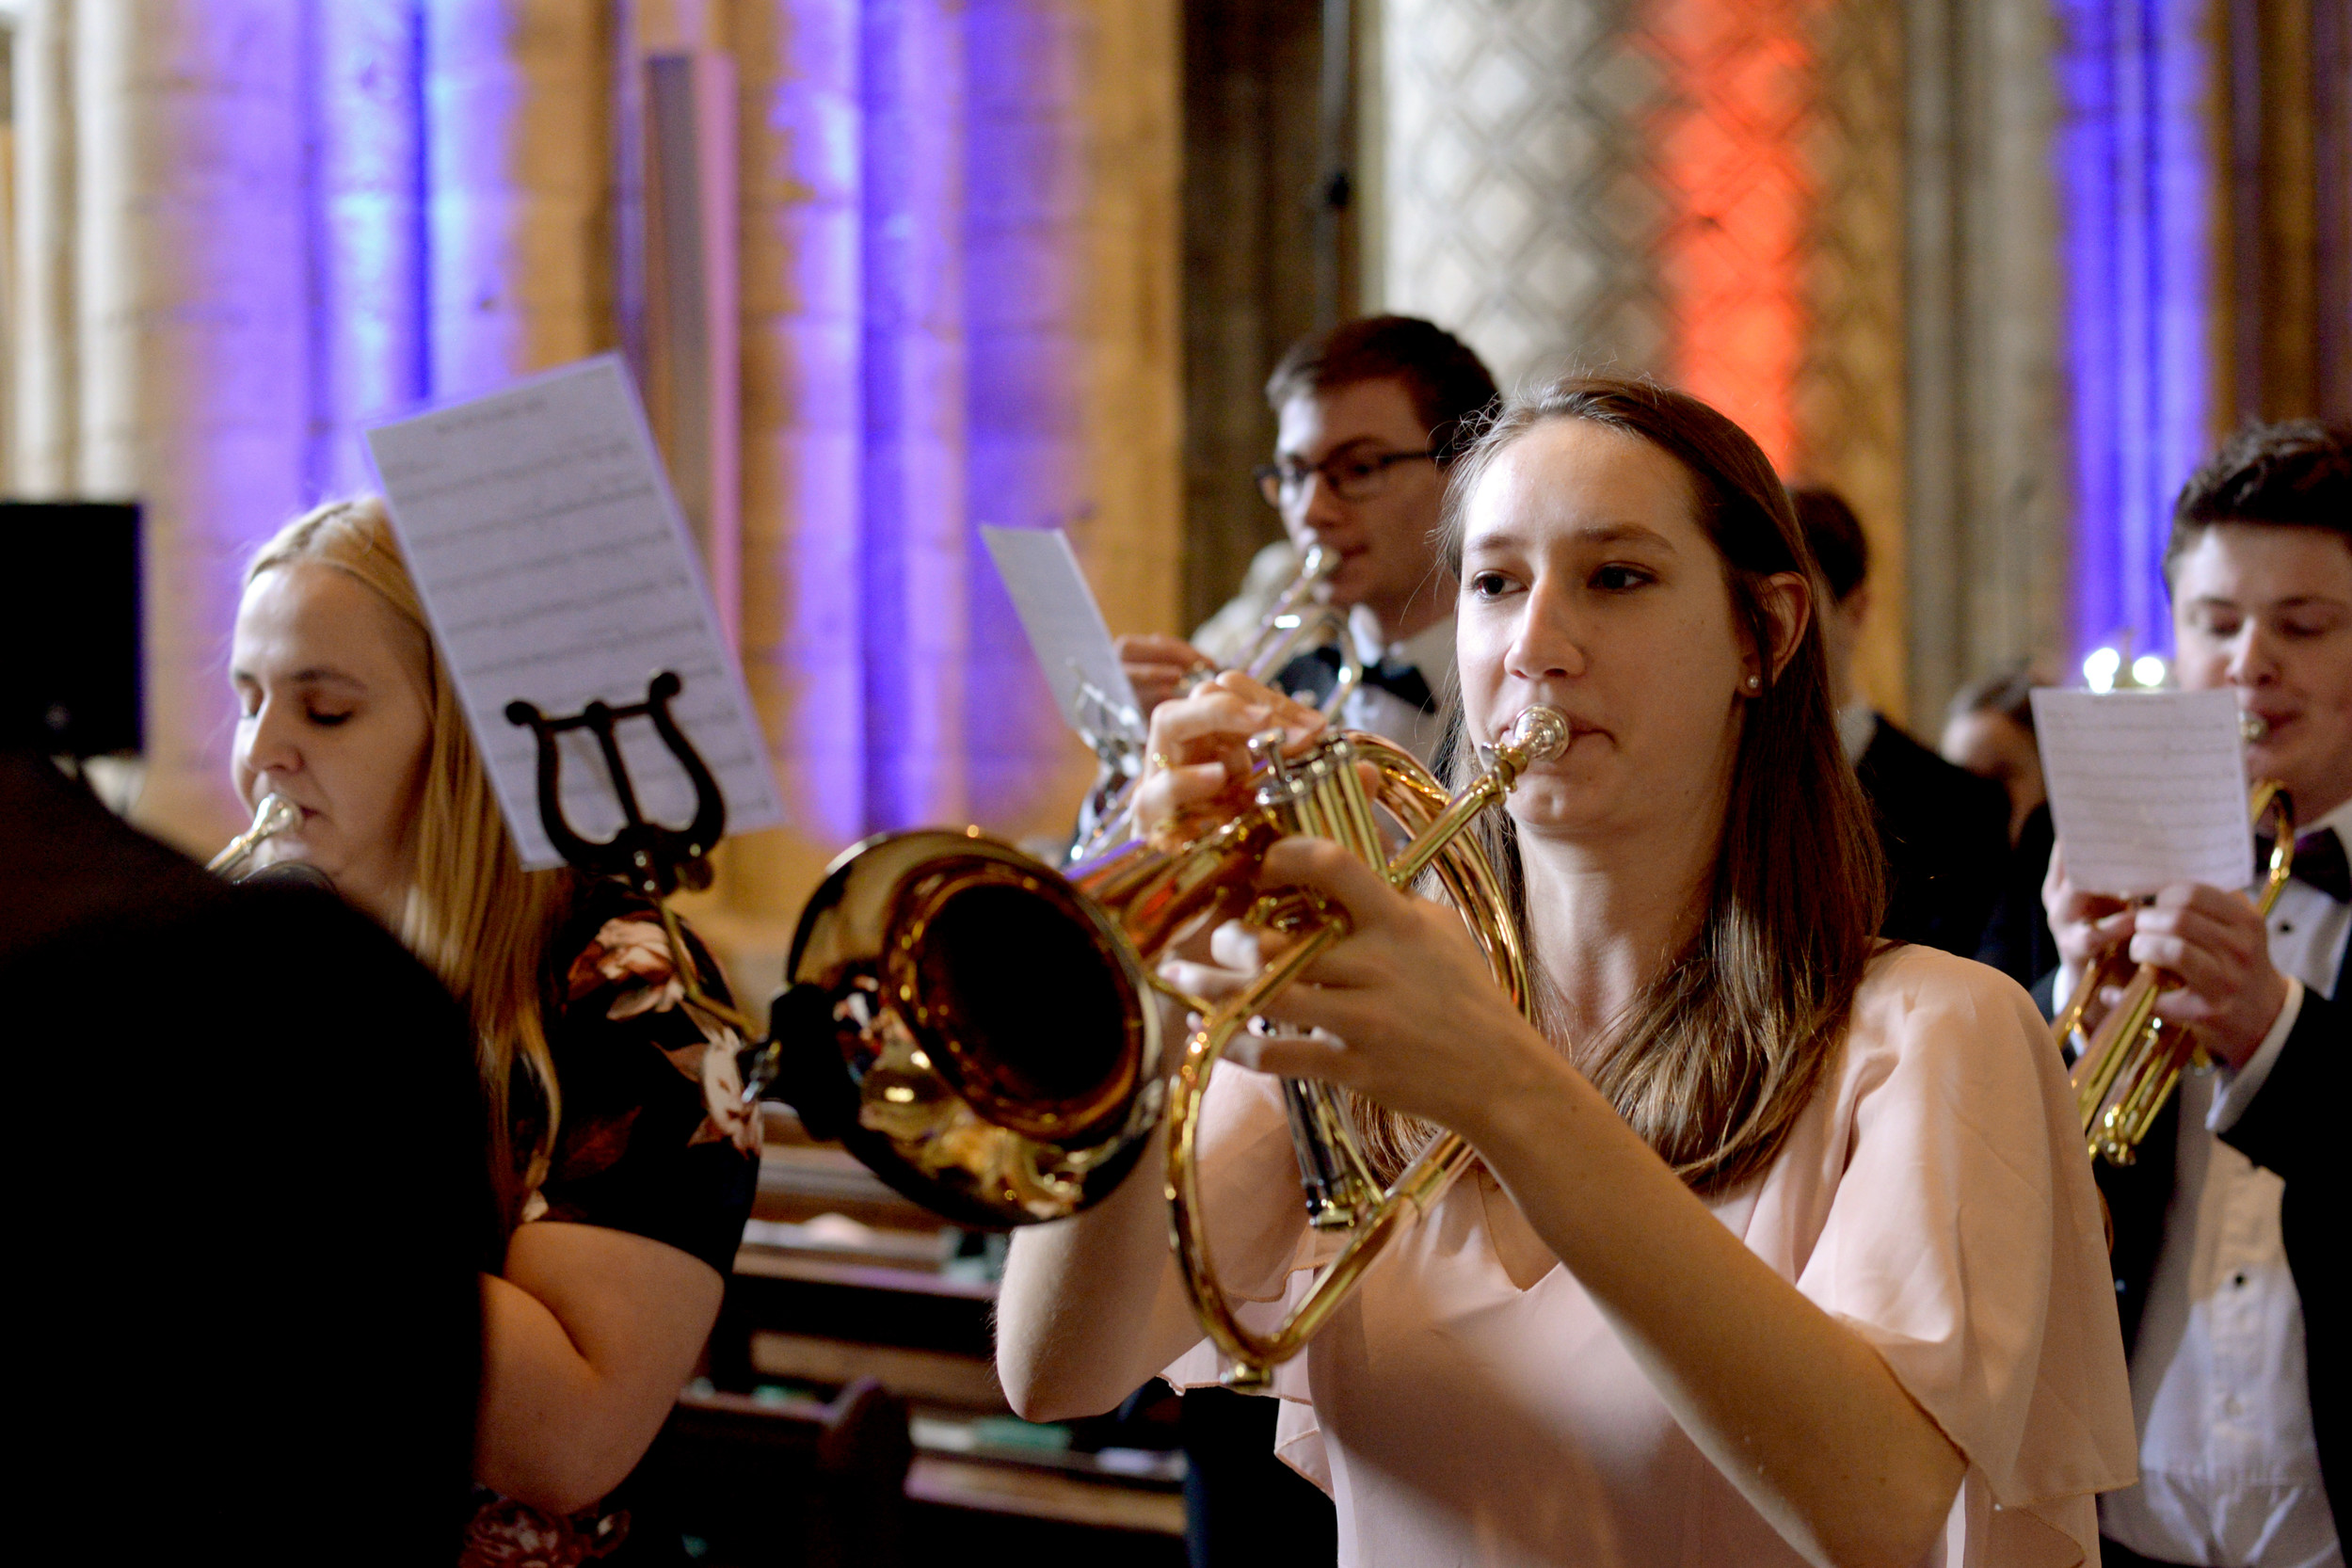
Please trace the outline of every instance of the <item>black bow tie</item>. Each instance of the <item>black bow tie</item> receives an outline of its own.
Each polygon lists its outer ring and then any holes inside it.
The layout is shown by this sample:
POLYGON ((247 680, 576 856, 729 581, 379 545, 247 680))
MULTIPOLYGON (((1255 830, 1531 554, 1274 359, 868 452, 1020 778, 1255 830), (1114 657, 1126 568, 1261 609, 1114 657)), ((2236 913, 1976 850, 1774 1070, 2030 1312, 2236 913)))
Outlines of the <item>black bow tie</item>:
MULTIPOLYGON (((2352 868, 2348 868, 2345 849, 2339 835, 2332 828, 2323 828, 2296 839, 2291 872, 2293 878, 2306 883, 2341 904, 2352 904, 2352 868)), ((2269 837, 2257 836, 2256 876, 2266 876, 2273 841, 2269 837)))
MULTIPOLYGON (((1337 648, 1327 645, 1293 660, 1277 674, 1273 685, 1297 699, 1321 706, 1337 684, 1342 660, 1337 648)), ((1416 666, 1396 659, 1384 659, 1363 667, 1362 688, 1384 691, 1421 712, 1434 712, 1437 704, 1431 686, 1416 666)))

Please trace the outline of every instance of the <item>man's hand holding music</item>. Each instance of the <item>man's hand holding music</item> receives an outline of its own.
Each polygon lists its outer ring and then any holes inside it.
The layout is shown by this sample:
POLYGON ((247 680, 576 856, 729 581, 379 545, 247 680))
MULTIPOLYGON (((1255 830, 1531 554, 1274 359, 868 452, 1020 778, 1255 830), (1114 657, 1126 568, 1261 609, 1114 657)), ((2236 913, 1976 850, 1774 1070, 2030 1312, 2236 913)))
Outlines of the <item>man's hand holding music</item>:
POLYGON ((1124 670, 1143 713, 1147 717, 1164 703, 1180 695, 1187 680, 1215 669, 1213 662, 1183 639, 1159 634, 1119 636, 1115 645, 1124 670))
MULTIPOLYGON (((2165 888, 2149 904, 2137 904, 2077 888, 2067 879, 2062 844, 2053 856, 2043 890, 2045 910, 2070 981, 2100 957, 2120 948, 2131 964, 2153 964, 2180 983, 2159 994, 2157 1012, 2168 1023, 2195 1026, 2208 1049, 2237 1067, 2257 1050, 2287 1000, 2288 983, 2270 962, 2265 925, 2246 893, 2183 882, 2165 888)), ((2109 987, 2097 999, 2102 1010, 2120 998, 2120 987, 2109 987)))

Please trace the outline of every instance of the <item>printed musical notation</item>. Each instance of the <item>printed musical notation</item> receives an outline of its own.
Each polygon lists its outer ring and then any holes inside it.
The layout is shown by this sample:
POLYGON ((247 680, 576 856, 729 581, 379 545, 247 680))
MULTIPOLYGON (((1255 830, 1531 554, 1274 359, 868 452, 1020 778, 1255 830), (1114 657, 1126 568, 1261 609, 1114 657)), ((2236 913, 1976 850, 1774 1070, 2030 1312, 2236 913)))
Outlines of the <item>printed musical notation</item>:
MULTIPOLYGON (((539 824, 533 736, 505 718, 506 704, 520 697, 552 713, 573 713, 599 698, 616 705, 642 701, 654 673, 674 669, 684 684, 672 711, 723 788, 729 833, 778 824, 785 815, 739 666, 728 648, 689 533, 664 474, 633 388, 618 357, 606 354, 477 399, 372 428, 366 436, 402 544, 525 865, 537 870, 561 864, 539 824)), ((680 825, 694 815, 693 789, 647 721, 623 725, 620 746, 646 815, 680 825)), ((569 821, 588 839, 604 839, 623 820, 591 737, 577 730, 565 736, 564 801, 569 821)))
POLYGON ((1063 530, 983 526, 981 531, 1066 723, 1084 735, 1102 721, 1089 711, 1088 689, 1131 712, 1137 702, 1098 605, 1063 530))
POLYGON ((2248 886, 2253 856, 2238 708, 2230 692, 2091 692, 2044 689, 2032 693, 2037 735, 2056 830, 2064 849, 2069 878, 2076 887, 2124 898, 2151 894, 2169 883, 2190 881, 2231 889, 2248 886))

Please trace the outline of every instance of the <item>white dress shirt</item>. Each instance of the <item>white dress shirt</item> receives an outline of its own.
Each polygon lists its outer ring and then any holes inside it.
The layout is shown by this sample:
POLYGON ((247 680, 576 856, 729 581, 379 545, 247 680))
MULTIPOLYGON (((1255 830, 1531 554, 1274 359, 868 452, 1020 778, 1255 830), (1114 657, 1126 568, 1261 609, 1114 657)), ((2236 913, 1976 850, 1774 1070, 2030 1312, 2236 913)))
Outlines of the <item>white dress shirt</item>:
MULTIPOLYGON (((2234 1124, 2261 1088, 2300 1013, 2306 987, 2338 997, 2352 908, 2298 880, 2284 888, 2269 920, 2271 961, 2290 978, 2287 1005, 2245 1069, 2183 1075, 2174 1192, 2130 1365, 2142 1483, 2101 1500, 2102 1532, 2147 1558, 2215 1568, 2344 1568, 2345 1560, 2320 1474, 2309 1399, 2303 1317, 2280 1233, 2282 1180, 2215 1136, 2234 1124)), ((2302 829, 2331 827, 2352 843, 2352 801, 2302 829)))
MULTIPOLYGON (((1383 640, 1376 619, 1360 604, 1350 613, 1350 628, 1358 659, 1368 667, 1384 658, 1417 668, 1441 705, 1455 679, 1455 617, 1451 614, 1409 637, 1390 643, 1383 640)), ((1369 731, 1399 744, 1426 764, 1431 763, 1444 730, 1439 712, 1423 711, 1387 691, 1360 686, 1340 709, 1340 728, 1369 731)))

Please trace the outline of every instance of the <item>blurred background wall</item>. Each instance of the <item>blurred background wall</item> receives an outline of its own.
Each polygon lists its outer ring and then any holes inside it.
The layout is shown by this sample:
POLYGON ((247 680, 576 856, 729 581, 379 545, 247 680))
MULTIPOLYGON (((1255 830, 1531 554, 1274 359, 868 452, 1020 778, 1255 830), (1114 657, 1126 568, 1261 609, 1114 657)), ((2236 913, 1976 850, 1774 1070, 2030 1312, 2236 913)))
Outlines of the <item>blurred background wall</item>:
POLYGON ((149 758, 140 818, 195 850, 232 830, 224 655, 242 557, 285 517, 369 482, 357 434, 371 420, 609 348, 635 368, 742 651, 795 824, 733 843, 704 923, 762 962, 829 854, 867 831, 964 819, 1016 836, 1053 832, 1083 782, 1088 760, 1059 725, 974 532, 980 522, 1069 528, 1115 630, 1183 631, 1217 606, 1274 525, 1247 475, 1272 445, 1263 376, 1299 333, 1372 309, 1422 312, 1464 334, 1510 384, 1576 366, 1651 371, 1740 417, 1789 475, 1831 481, 1855 501, 1879 554, 1864 682, 1881 709, 1930 728, 1957 684, 2026 657, 2069 671, 2094 646, 2167 650, 2157 557, 2171 493, 2214 437, 2246 417, 2352 412, 2351 65, 2342 0, 0 0, 8 88, 0 169, 0 488, 16 496, 139 497, 149 507, 149 758))

